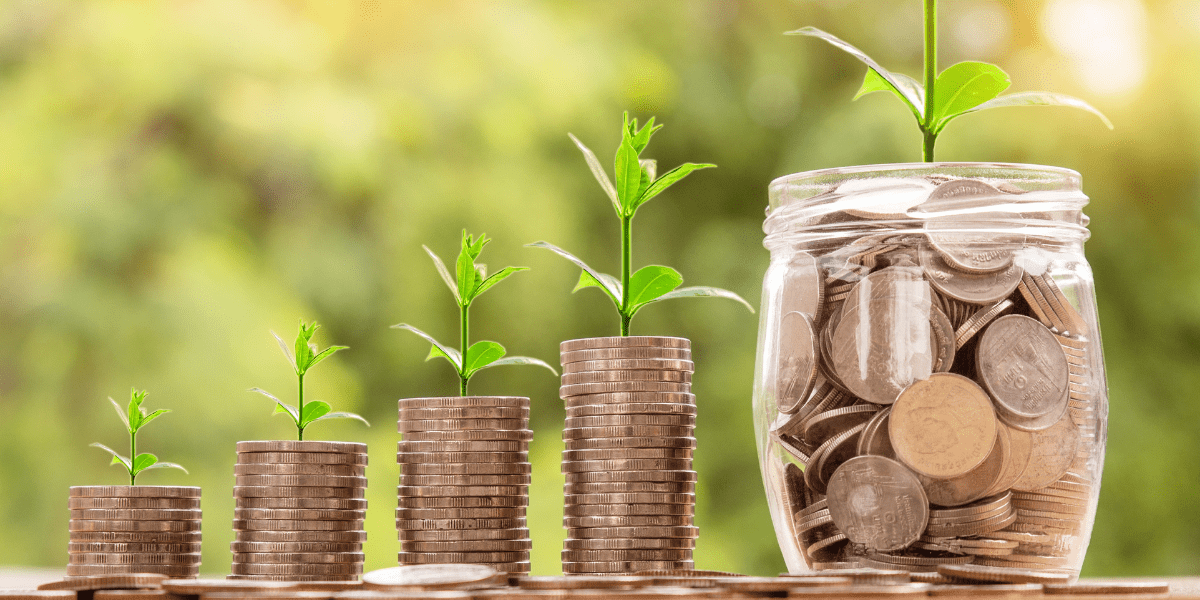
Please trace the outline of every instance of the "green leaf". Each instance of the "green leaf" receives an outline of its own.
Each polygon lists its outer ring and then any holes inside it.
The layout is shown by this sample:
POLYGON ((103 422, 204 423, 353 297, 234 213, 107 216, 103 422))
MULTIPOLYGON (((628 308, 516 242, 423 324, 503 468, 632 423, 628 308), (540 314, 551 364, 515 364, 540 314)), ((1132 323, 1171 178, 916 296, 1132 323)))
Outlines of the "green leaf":
POLYGON ((121 420, 125 425, 128 432, 132 433, 132 429, 127 414, 113 398, 110 397, 108 398, 121 420))
POLYGON ((315 419, 312 422, 320 421, 330 419, 353 419, 361 421, 369 427, 370 423, 364 418, 358 414, 347 412, 331 412, 315 419))
POLYGON ((139 430, 151 421, 164 414, 171 412, 169 409, 158 409, 143 417, 139 425, 139 430))
POLYGON ((466 354, 464 362, 464 374, 469 377, 481 368, 483 368, 504 356, 505 350, 501 344, 491 341, 480 341, 471 345, 466 354))
POLYGON ((631 215, 637 201, 642 171, 637 152, 633 147, 628 139, 624 139, 617 152, 615 160, 615 174, 617 195, 621 209, 619 214, 626 217, 631 215))
POLYGON ((448 360, 454 367, 457 372, 462 372, 462 359, 459 351, 445 346, 428 334, 408 324, 400 323, 402 324, 393 325, 392 328, 407 330, 421 337, 432 344, 433 348, 426 360, 436 357, 442 357, 448 360))
POLYGON ((346 346, 330 346, 313 357, 308 365, 308 369, 310 369, 331 355, 342 350, 350 348, 346 346))
POLYGON ((1008 74, 998 67, 988 63, 967 61, 958 63, 946 69, 937 77, 935 86, 933 122, 931 126, 935 131, 940 130, 939 124, 942 120, 959 115, 993 99, 1010 86, 1010 80, 1008 74))
POLYGON ((295 344, 295 363, 298 375, 306 372, 311 363, 314 351, 310 343, 318 325, 315 321, 310 324, 305 324, 302 319, 299 326, 299 330, 295 344))
POLYGON ((90 446, 102 449, 108 452, 113 457, 110 465, 115 464, 119 464, 123 466, 128 470, 132 470, 132 465, 129 459, 124 457, 110 448, 100 443, 92 443, 90 446))
POLYGON ((260 388, 250 388, 249 391, 258 393, 274 401, 276 405, 273 414, 278 414, 282 413, 287 414, 298 424, 299 420, 298 411, 296 407, 284 403, 276 397, 268 392, 260 388))
POLYGON ((442 261, 431 249, 423 245, 422 247, 432 259, 441 277, 452 293, 459 304, 461 304, 462 300, 455 281, 442 261))
POLYGON ((466 306, 470 301, 470 295, 476 284, 476 274, 472 252, 473 243, 464 229, 463 234, 461 249, 456 262, 456 270, 458 293, 460 299, 460 306, 466 306))
POLYGON ((532 365, 541 366, 552 371, 557 377, 558 373, 557 370, 549 364, 539 359, 530 357, 516 356, 502 358, 480 367, 480 369, 498 366, 513 365, 532 365))
POLYGON ((603 190, 612 202, 614 207, 619 215, 621 210, 619 201, 615 187, 604 170, 602 165, 594 153, 572 134, 568 133, 568 135, 584 155, 586 161, 593 175, 603 190))
POLYGON ((707 168, 715 168, 716 164, 703 164, 685 163, 672 169, 656 180, 647 188, 637 201, 634 207, 635 210, 649 200, 658 195, 677 182, 688 176, 694 171, 707 168))
POLYGON ((924 101, 924 90, 917 82, 910 77, 901 76, 884 68, 859 49, 829 33, 813 27, 805 27, 797 30, 786 32, 786 35, 802 35, 819 38, 850 54, 865 64, 887 82, 906 103, 919 120, 924 101))
MULTIPOLYGON (((579 280, 572 293, 588 287, 600 287, 606 292, 610 289, 616 290, 619 298, 622 289, 620 281, 614 276, 603 273, 597 273, 594 275, 587 271, 581 271, 579 280)), ((613 302, 617 302, 616 297, 613 302)))
POLYGON ((278 342, 281 349, 291 365, 292 365, 295 370, 297 367, 296 361, 284 340, 277 334, 273 331, 270 332, 278 342))
POLYGON ((724 289, 709 287, 687 287, 676 289, 659 297, 652 301, 653 302, 677 298, 712 297, 724 298, 734 300, 744 305, 751 313, 755 312, 753 307, 743 298, 735 293, 724 289))
MULTIPOLYGON (((1004 107, 1029 106, 1061 106, 1075 108, 1089 112, 1097 116, 1109 129, 1113 129, 1113 124, 1103 113, 1085 101, 1068 95, 1048 92, 1033 91, 1009 94, 992 99, 967 111, 962 114, 988 109, 1004 107)), ((944 121, 941 126, 946 126, 944 121)), ((947 122, 951 119, 947 118, 947 122)))
POLYGON ((651 117, 643 127, 639 130, 637 126, 638 121, 635 118, 631 123, 628 119, 628 113, 626 112, 624 117, 626 124, 626 129, 632 146, 639 155, 645 148, 648 144, 653 133, 662 128, 662 125, 654 126, 655 117, 651 117))
POLYGON ((651 302, 681 285, 683 278, 678 272, 669 267, 657 265, 650 265, 640 269, 633 274, 630 279, 630 302, 631 314, 643 305, 651 302))
POLYGON ((637 197, 639 200, 654 180, 656 172, 657 164, 655 160, 651 159, 640 159, 639 161, 641 172, 637 197))
POLYGON ((140 406, 144 399, 146 394, 145 390, 140 392, 134 388, 131 388, 131 399, 127 407, 127 415, 131 433, 136 432, 140 427, 142 419, 142 414, 140 406))
POLYGON ((302 429, 319 418, 331 412, 331 406, 327 403, 323 401, 312 401, 305 403, 303 419, 299 424, 302 429))
POLYGON ((506 267, 483 280, 472 294, 471 300, 473 300, 498 283, 517 272, 529 270, 527 267, 506 267))
POLYGON ((172 468, 180 470, 187 474, 188 472, 184 467, 176 463, 168 462, 162 461, 164 462, 157 462, 154 464, 146 467, 142 470, 147 470, 163 468, 172 468))
POLYGON ((539 241, 526 246, 546 249, 556 253, 570 261, 583 270, 585 274, 591 278, 588 284, 584 286, 584 279, 581 275, 580 283, 576 286, 575 291, 588 286, 594 285, 602 289, 620 310, 621 306, 621 298, 622 290, 614 277, 598 272, 567 251, 547 242, 539 241))
POLYGON ((131 474, 135 476, 144 470, 153 466, 158 460, 154 454, 146 453, 139 454, 134 460, 131 474))
MULTIPOLYGON (((898 89, 872 69, 867 69, 863 83, 853 100, 874 92, 881 91, 890 92, 902 101, 910 110, 920 124, 924 121, 922 109, 909 103, 908 98, 898 89)), ((893 77, 908 84, 911 88, 916 90, 923 107, 924 97, 924 89, 920 83, 908 76, 900 73, 892 73, 893 77)))

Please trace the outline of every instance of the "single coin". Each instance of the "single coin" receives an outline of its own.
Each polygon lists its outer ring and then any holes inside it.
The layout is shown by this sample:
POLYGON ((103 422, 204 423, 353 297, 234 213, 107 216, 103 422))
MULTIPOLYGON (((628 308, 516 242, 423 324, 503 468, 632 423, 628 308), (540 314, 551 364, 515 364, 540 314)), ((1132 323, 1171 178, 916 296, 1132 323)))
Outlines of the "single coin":
POLYGON ((572 373, 606 371, 619 371, 642 370, 665 371, 694 372, 694 363, 690 360, 666 359, 653 358, 655 359, 618 359, 571 362, 563 363, 563 374, 572 373))
POLYGON ((619 527, 597 528, 586 528, 568 529, 569 536, 579 539, 618 538, 698 538, 698 528, 691 526, 679 526, 677 527, 619 527))
POLYGON ((694 551, 690 548, 684 549, 639 549, 617 550, 563 550, 561 554, 563 561, 568 562, 625 561, 669 560, 671 561, 692 560, 694 551))
POLYGON ((57 591, 51 590, 40 591, 30 590, 0 590, 0 600, 75 600, 77 596, 74 592, 66 590, 61 590, 57 591))
POLYGON ((525 527, 513 527, 509 528, 457 529, 418 529, 400 528, 397 533, 402 544, 408 541, 459 541, 524 539, 529 538, 529 530, 525 527))
POLYGON ((404 398, 398 400, 398 409, 458 408, 475 407, 521 407, 528 408, 531 400, 527 397, 499 396, 449 396, 442 397, 404 398))
POLYGON ((201 551, 201 543, 197 542, 191 543, 130 543, 108 542, 68 542, 68 553, 185 553, 197 553, 201 551))
POLYGON ((621 348, 642 347, 690 349, 690 340, 685 338, 653 336, 618 336, 612 337, 588 338, 564 341, 560 343, 560 352, 564 353, 585 350, 608 348, 621 348))
POLYGON ((690 503, 670 504, 659 503, 655 504, 573 504, 567 503, 564 509, 564 517, 611 517, 668 515, 679 516, 691 516, 695 514, 695 505, 690 503))
POLYGON ((288 509, 297 510, 301 509, 316 510, 366 510, 368 501, 364 498, 282 498, 260 497, 238 497, 235 503, 237 509, 288 509))
POLYGON ((401 564, 435 564, 512 562, 528 560, 530 553, 526 550, 520 551, 470 552, 406 552, 402 551, 398 553, 398 559, 401 564))
POLYGON ((428 431, 494 430, 525 430, 528 426, 528 418, 498 419, 488 419, 484 418, 476 419, 467 418, 459 419, 449 418, 447 419, 404 420, 398 421, 398 431, 402 433, 428 431))
POLYGON ((564 365, 581 362, 621 360, 680 360, 691 361, 692 357, 690 349, 676 348, 634 347, 616 348, 584 350, 560 353, 560 362, 564 365))
POLYGON ((527 493, 519 495, 462 496, 428 497, 398 496, 398 506, 405 508, 476 508, 499 507, 524 507, 528 505, 529 499, 527 493))
POLYGON ((226 592, 282 592, 300 587, 298 585, 288 582, 244 581, 225 579, 200 579, 198 580, 169 580, 163 582, 162 587, 164 591, 183 596, 197 596, 211 593, 226 592))
POLYGON ((201 539, 201 531, 197 529, 192 531, 172 532, 167 531, 151 532, 127 531, 69 531, 69 542, 135 543, 199 543, 201 539))
POLYGON ((401 485, 397 487, 397 495, 403 498, 426 498, 457 497, 528 496, 528 485, 499 486, 485 485, 473 486, 467 485, 461 486, 420 485, 412 486, 401 485))
POLYGON ((235 486, 306 487, 339 488, 365 488, 367 484, 367 477, 323 475, 235 475, 235 486))
POLYGON ((416 441, 407 440, 398 442, 398 452, 528 452, 529 443, 520 441, 433 441, 416 441))
POLYGON ((561 465, 562 473, 596 472, 613 471, 684 470, 692 468, 692 459, 623 459, 579 461, 564 461, 561 465))
POLYGON ((368 465, 368 456, 364 454, 352 454, 308 452, 239 452, 237 456, 237 464, 333 464, 368 465))
POLYGON ((531 484, 531 474, 487 475, 419 475, 402 473, 400 477, 400 485, 417 487, 424 486, 466 486, 470 487, 479 486, 527 486, 531 484))
POLYGON ((633 380, 629 381, 616 381, 592 383, 583 383, 560 386, 559 394, 561 398, 566 398, 587 395, 608 393, 667 392, 690 393, 691 389, 691 383, 664 381, 650 381, 633 380))
POLYGON ((349 543, 360 543, 366 540, 366 532, 362 530, 356 531, 235 531, 235 541, 240 542, 326 542, 349 543))
POLYGON ((231 525, 235 531, 351 531, 361 529, 363 524, 362 519, 339 521, 291 520, 242 519, 234 518, 231 525))
POLYGON ((957 329, 955 333, 955 349, 960 349, 980 331, 998 317, 1012 308, 1015 304, 1010 300, 1004 299, 991 304, 980 307, 963 322, 957 329))
POLYGON ((953 365, 956 351, 956 336, 954 327, 944 312, 935 305, 930 307, 929 318, 934 344, 934 363, 933 368, 934 372, 945 372, 950 371, 953 365))
POLYGON ((656 493, 695 493, 695 482, 682 482, 622 481, 620 482, 573 483, 566 483, 563 491, 567 494, 612 493, 651 492, 656 493))
POLYGON ((887 458, 876 456, 860 456, 848 460, 835 471, 828 484, 830 514, 839 529, 854 543, 863 544, 874 550, 887 551, 904 548, 920 537, 925 528, 928 517, 928 501, 920 483, 904 466, 887 458))
POLYGON ((814 415, 807 420, 802 436, 805 441, 811 444, 817 445, 833 437, 837 434, 869 420, 879 411, 880 406, 871 404, 860 404, 827 411, 814 415))
POLYGON ((603 538, 589 539, 567 538, 564 542, 564 549, 593 550, 648 549, 669 548, 695 548, 696 539, 692 538, 603 538))
POLYGON ((858 438, 865 427, 865 423, 860 423, 837 435, 826 442, 814 452, 810 465, 805 472, 807 486, 813 493, 825 493, 828 480, 839 466, 855 455, 858 438))
POLYGON ((566 407, 602 404, 660 403, 665 404, 695 405, 695 395, 689 392, 620 392, 598 393, 563 398, 566 407))
POLYGON ((840 320, 829 339, 829 355, 838 379, 853 394, 874 404, 892 404, 908 384, 928 377, 933 372, 936 342, 928 316, 929 295, 926 291, 923 301, 906 296, 870 298, 859 304, 847 304, 840 320))
POLYGON ((310 563, 288 564, 260 564, 232 563, 231 572, 235 574, 256 575, 349 575, 362 573, 362 565, 358 563, 310 563))
POLYGON ((531 464, 527 462, 516 462, 512 463, 484 463, 406 464, 402 465, 402 476, 417 475, 518 475, 532 473, 531 464))
POLYGON ((694 450, 689 448, 621 448, 617 449, 587 449, 579 450, 573 449, 563 450, 563 460, 572 462, 583 461, 603 461, 637 459, 692 459, 694 450))
POLYGON ((995 320, 983 332, 977 350, 977 365, 980 377, 1000 408, 999 416, 1015 426, 1029 430, 1045 429, 1054 423, 1066 408, 1069 378, 1066 357, 1054 335, 1037 321, 1021 315, 1008 315, 995 320))
POLYGON ((602 415, 578 417, 567 417, 565 421, 565 428, 613 427, 618 426, 649 425, 658 426, 695 427, 695 415, 677 414, 619 414, 617 415, 602 415))
POLYGON ((641 515, 639 516, 599 516, 563 517, 563 527, 568 528, 616 527, 667 526, 689 526, 694 524, 693 517, 689 515, 641 515))
POLYGON ((896 456, 891 444, 888 428, 891 407, 887 406, 876 412, 867 423, 858 439, 857 454, 880 456, 895 460, 896 456))
POLYGON ((647 570, 657 570, 688 569, 694 568, 694 561, 618 561, 616 562, 563 562, 562 567, 565 574, 578 573, 629 573, 647 570))
POLYGON ((561 382, 563 386, 612 382, 630 382, 639 381, 691 383, 693 373, 685 371, 653 370, 609 370, 607 371, 592 371, 565 373, 561 376, 561 382))
POLYGON ((398 529, 423 531, 434 530, 457 530, 508 529, 527 528, 526 518, 522 517, 512 517, 510 518, 454 518, 432 519, 396 519, 396 525, 398 529))
POLYGON ((563 433, 563 439, 568 440, 592 438, 627 437, 669 437, 692 438, 694 431, 694 427, 684 426, 632 425, 628 426, 587 427, 573 428, 564 428, 563 433))
POLYGON ((607 494, 583 494, 565 495, 566 504, 695 504, 695 494, 632 493, 625 494, 617 493, 607 494))
POLYGON ((354 553, 362 551, 362 544, 353 542, 236 542, 231 542, 230 549, 233 554, 249 554, 268 553, 283 554, 306 553, 354 553))
POLYGON ((527 512, 523 505, 518 507, 467 507, 421 508, 399 507, 394 511, 397 519, 431 519, 435 520, 454 519, 473 519, 484 518, 488 519, 505 518, 523 518, 527 512))
POLYGON ((630 481, 645 481, 668 482, 687 481, 694 482, 698 479, 695 470, 680 470, 676 471, 658 470, 650 471, 619 471, 597 472, 575 472, 565 473, 566 483, 584 483, 630 481))
POLYGON ((90 497, 70 497, 68 501, 68 508, 73 510, 94 509, 200 509, 200 498, 140 498, 136 497, 114 498, 90 497))
POLYGON ((387 568, 368 572, 363 577, 363 586, 369 589, 417 588, 428 590, 449 589, 465 586, 480 586, 494 584, 502 584, 507 582, 507 575, 487 565, 471 564, 439 564, 435 565, 411 565, 387 568))
POLYGON ((400 420, 426 420, 459 419, 527 419, 530 413, 528 407, 490 406, 480 407, 413 408, 400 408, 398 415, 400 420))
POLYGON ((1032 492, 1051 485, 1066 474, 1075 458, 1081 442, 1080 431, 1068 413, 1050 428, 1032 433, 1031 455, 1028 465, 1020 477, 1012 486, 1014 490, 1032 492))
POLYGON ((435 542, 405 541, 401 543, 402 549, 407 552, 496 552, 527 551, 532 548, 532 539, 524 539, 500 540, 476 540, 435 542))
POLYGON ((1170 592, 1170 583, 1163 581, 1136 581, 1114 580, 1086 580, 1074 583, 1049 583, 1043 584, 1043 590, 1045 594, 1057 595, 1070 594, 1099 595, 1146 594, 1166 594, 1170 592))
POLYGON ((816 378, 818 349, 814 325, 810 316, 802 312, 792 312, 784 313, 780 323, 779 362, 777 369, 776 388, 777 409, 784 414, 795 412, 811 391, 816 378))
POLYGON ((397 455, 397 462, 402 465, 426 463, 489 463, 502 462, 506 463, 529 462, 528 452, 411 452, 401 451, 397 455))
POLYGON ((234 464, 234 475, 310 475, 333 476, 354 476, 361 477, 365 475, 366 465, 332 464, 309 463, 297 464, 284 463, 280 464, 250 463, 246 464, 234 464))
POLYGON ((143 520, 166 521, 197 521, 201 519, 202 513, 200 509, 71 509, 70 514, 70 519, 91 520, 143 520))
POLYGON ((68 577, 151 573, 155 573, 173 577, 196 577, 200 567, 188 565, 181 566, 161 565, 129 564, 127 565, 67 565, 65 571, 68 577))
POLYGON ((889 420, 889 434, 894 450, 902 462, 918 473, 929 477, 945 479, 962 476, 978 466, 989 456, 995 444, 997 423, 991 401, 986 392, 971 380, 956 374, 938 373, 911 385, 903 391, 893 407, 889 420))
POLYGON ((182 486, 149 486, 139 485, 137 486, 75 486, 69 488, 69 496, 73 498, 193 498, 200 498, 201 492, 200 487, 182 486))
POLYGON ((37 591, 88 591, 114 589, 150 589, 159 588, 169 577, 159 574, 140 573, 136 574, 119 574, 75 577, 39 585, 37 591))
POLYGON ((697 407, 693 404, 667 403, 630 403, 626 404, 583 404, 566 407, 566 418, 605 415, 636 415, 643 414, 666 415, 697 415, 697 407))
POLYGON ((360 550, 359 552, 319 552, 285 553, 272 552, 268 553, 233 553, 233 562, 247 564, 290 564, 294 563, 307 564, 363 563, 365 556, 360 550))
POLYGON ((94 520, 70 519, 68 527, 69 531, 76 532, 184 532, 199 531, 200 525, 198 521, 151 521, 129 520, 94 520))
POLYGON ((936 572, 959 581, 977 582, 1018 583, 1039 583, 1043 584, 1065 583, 1069 581, 1071 575, 1033 570, 965 564, 961 565, 939 565, 936 572))
POLYGON ((361 520, 365 518, 366 510, 298 509, 266 509, 244 508, 235 508, 234 518, 238 520, 258 519, 275 520, 361 520))
POLYGON ((612 437, 606 438, 584 437, 565 440, 565 448, 571 450, 631 448, 685 448, 692 449, 696 448, 696 437, 660 437, 634 436, 636 437, 612 437))
POLYGON ((68 565, 128 565, 132 564, 149 565, 198 565, 202 562, 200 552, 188 553, 150 553, 144 552, 122 553, 70 552, 68 565))
POLYGON ((285 441, 243 441, 237 443, 236 448, 238 453, 265 452, 331 453, 340 454, 367 454, 367 445, 362 443, 346 442, 312 441, 285 441))
POLYGON ((1010 451, 1008 428, 1001 424, 997 428, 997 433, 992 451, 982 463, 964 475, 947 479, 936 479, 918 475, 930 503, 944 507, 965 505, 988 496, 1003 475, 1010 451))

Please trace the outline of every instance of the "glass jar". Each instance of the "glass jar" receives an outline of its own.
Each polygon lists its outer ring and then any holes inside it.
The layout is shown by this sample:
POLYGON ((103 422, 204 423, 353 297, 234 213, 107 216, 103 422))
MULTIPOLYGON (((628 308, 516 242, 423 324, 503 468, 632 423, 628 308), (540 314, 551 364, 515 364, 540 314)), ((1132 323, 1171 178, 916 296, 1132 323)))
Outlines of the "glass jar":
POLYGON ((761 469, 779 544, 791 573, 857 566, 932 572, 945 563, 1047 570, 1078 576, 1093 525, 1106 439, 1107 400, 1092 274, 1082 252, 1088 233, 1079 173, 1065 169, 1011 164, 936 163, 864 166, 799 173, 772 181, 765 233, 771 260, 764 282, 754 393, 755 424, 761 469))

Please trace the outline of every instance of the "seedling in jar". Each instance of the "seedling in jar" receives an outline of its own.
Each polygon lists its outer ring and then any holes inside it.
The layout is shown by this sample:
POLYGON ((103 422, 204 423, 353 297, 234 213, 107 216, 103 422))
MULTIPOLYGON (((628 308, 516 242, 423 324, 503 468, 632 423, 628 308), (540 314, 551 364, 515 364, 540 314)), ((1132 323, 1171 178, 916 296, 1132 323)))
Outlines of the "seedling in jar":
POLYGON ((175 463, 159 461, 156 455, 149 453, 137 454, 136 436, 139 430, 153 420, 170 411, 166 409, 159 409, 147 414, 141 406, 147 394, 147 391, 140 391, 132 388, 130 401, 124 410, 110 396, 109 400, 124 424, 129 435, 130 447, 129 457, 125 457, 112 449, 100 443, 94 443, 90 446, 100 448, 112 455, 111 465, 122 465, 130 476, 130 485, 136 485, 136 476, 145 470, 161 468, 173 468, 188 472, 185 468, 175 463))
POLYGON ((1092 112, 1111 130, 1114 126, 1101 112, 1083 100, 1063 94, 1036 91, 999 95, 1011 85, 1008 74, 994 64, 972 61, 961 62, 937 73, 937 0, 924 0, 924 84, 904 74, 887 70, 859 49, 829 33, 813 27, 806 27, 786 33, 820 38, 855 57, 868 66, 864 81, 854 99, 876 92, 890 92, 908 107, 916 119, 923 136, 923 161, 933 162, 935 144, 938 136, 951 121, 966 114, 992 108, 1019 106, 1065 106, 1092 112))
POLYGON ((448 361, 454 368, 459 380, 459 394, 466 397, 470 378, 483 369, 506 365, 535 365, 544 367, 557 375, 557 371, 547 363, 535 358, 519 356, 505 357, 506 349, 495 341, 480 341, 473 344, 469 343, 469 311, 472 304, 480 295, 517 272, 528 270, 527 267, 506 267, 488 276, 486 265, 476 263, 483 249, 491 240, 481 233, 477 239, 463 230, 460 253, 456 259, 454 277, 439 257, 428 247, 422 246, 433 261, 441 277, 452 293, 459 309, 460 325, 460 350, 441 343, 429 334, 405 322, 392 327, 409 331, 431 343, 432 347, 426 361, 439 356, 448 361))
POLYGON ((631 320, 642 308, 652 303, 673 298, 698 297, 723 297, 741 302, 753 313, 753 308, 735 292, 713 287, 680 287, 684 278, 669 266, 651 265, 631 272, 632 224, 638 208, 696 170, 716 167, 712 164, 685 163, 672 169, 660 177, 656 177, 656 161, 639 157, 655 132, 663 126, 654 124, 653 117, 640 129, 637 119, 630 120, 626 112, 622 129, 622 140, 615 156, 615 186, 593 152, 572 135, 568 134, 583 154, 593 175, 611 201, 621 224, 621 278, 597 271, 566 250, 544 241, 536 242, 528 245, 551 250, 583 269, 574 291, 590 287, 598 287, 613 301, 621 319, 620 334, 628 337, 631 320))
POLYGON ((333 412, 330 404, 319 400, 306 403, 304 399, 304 377, 308 370, 338 351, 349 349, 345 346, 331 346, 321 351, 311 340, 319 326, 315 321, 307 325, 301 319, 297 336, 294 346, 294 356, 280 336, 272 332, 285 356, 293 367, 298 381, 298 404, 294 406, 285 403, 275 396, 260 388, 251 388, 250 391, 259 393, 275 402, 275 414, 286 414, 292 419, 298 430, 298 440, 303 441, 305 429, 313 423, 329 419, 356 419, 369 426, 367 420, 359 415, 347 412, 333 412))

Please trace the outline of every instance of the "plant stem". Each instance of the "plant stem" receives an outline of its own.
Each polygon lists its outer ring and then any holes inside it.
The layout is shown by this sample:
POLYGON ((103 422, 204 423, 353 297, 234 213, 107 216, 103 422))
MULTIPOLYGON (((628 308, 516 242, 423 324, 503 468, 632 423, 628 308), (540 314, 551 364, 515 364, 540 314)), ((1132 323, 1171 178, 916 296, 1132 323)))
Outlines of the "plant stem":
POLYGON ((621 275, 622 292, 621 307, 621 336, 628 336, 631 316, 625 313, 630 304, 631 253, 632 253, 631 241, 632 235, 632 216, 627 217, 623 216, 621 220, 621 244, 622 252, 621 275))
POLYGON ((298 440, 303 441, 304 426, 299 425, 304 422, 304 397, 303 374, 298 374, 298 440))
MULTIPOLYGON (((131 465, 136 466, 136 430, 130 432, 130 461, 131 465)), ((135 486, 136 473, 132 467, 130 470, 130 485, 135 486)))
POLYGON ((460 305, 460 321, 461 367, 459 374, 460 381, 459 390, 460 396, 467 397, 469 377, 465 375, 467 366, 466 363, 469 346, 469 304, 464 305, 460 305))
POLYGON ((924 79, 925 95, 924 116, 922 130, 924 135, 923 144, 923 158, 925 162, 934 162, 934 148, 936 141, 936 133, 932 132, 933 124, 935 86, 937 71, 937 0, 924 0, 924 79))

